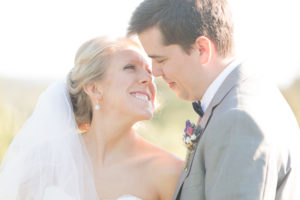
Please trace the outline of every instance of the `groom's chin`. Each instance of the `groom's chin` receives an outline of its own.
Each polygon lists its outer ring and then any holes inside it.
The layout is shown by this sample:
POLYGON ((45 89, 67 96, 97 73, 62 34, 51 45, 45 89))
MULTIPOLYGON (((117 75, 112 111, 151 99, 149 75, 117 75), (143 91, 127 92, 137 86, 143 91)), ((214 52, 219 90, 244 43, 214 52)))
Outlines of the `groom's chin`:
POLYGON ((173 90, 178 98, 179 98, 186 101, 194 101, 192 97, 191 99, 191 94, 190 96, 187 92, 178 90, 173 90))

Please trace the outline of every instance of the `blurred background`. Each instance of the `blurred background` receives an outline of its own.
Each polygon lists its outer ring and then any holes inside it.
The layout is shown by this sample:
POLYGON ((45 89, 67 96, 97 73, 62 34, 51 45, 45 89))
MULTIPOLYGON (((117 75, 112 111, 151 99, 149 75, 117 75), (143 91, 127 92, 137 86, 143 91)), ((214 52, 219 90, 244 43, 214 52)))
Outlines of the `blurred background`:
MULTIPOLYGON (((132 0, 128 1, 116 0, 105 1, 101 0, 54 0, 50 1, 42 0, 11 0, 9 1, 0 1, 0 24, 1 28, 0 37, 0 162, 13 137, 17 132, 32 112, 39 95, 50 83, 65 76, 72 67, 75 53, 80 45, 87 40, 97 36, 107 35, 120 36, 125 35, 128 22, 133 11, 142 0, 132 0)), ((280 89, 300 122, 300 58, 299 54, 300 40, 300 29, 299 25, 300 15, 300 2, 296 0, 254 0, 250 1, 238 0, 229 0, 233 13, 235 24, 235 33, 238 56, 251 62, 256 70, 264 75, 267 81, 273 81, 280 89)), ((185 148, 182 142, 182 133, 187 119, 196 122, 197 118, 190 103, 180 100, 176 96, 161 79, 156 79, 158 90, 158 98, 160 105, 152 120, 140 123, 138 131, 145 138, 182 158, 185 156, 185 148)))

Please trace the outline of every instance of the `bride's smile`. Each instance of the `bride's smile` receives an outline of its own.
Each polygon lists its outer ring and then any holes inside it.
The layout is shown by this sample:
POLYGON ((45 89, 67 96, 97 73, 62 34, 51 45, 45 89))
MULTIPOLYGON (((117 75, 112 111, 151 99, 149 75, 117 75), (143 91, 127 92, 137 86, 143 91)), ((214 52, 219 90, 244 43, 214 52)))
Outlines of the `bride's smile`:
POLYGON ((154 83, 150 67, 139 44, 129 38, 109 39, 105 37, 89 40, 80 47, 76 54, 74 66, 65 80, 54 83, 41 95, 32 116, 18 134, 9 151, 8 161, 0 173, 0 199, 33 199, 50 200, 54 199, 83 200, 101 200, 105 199, 122 200, 162 200, 171 199, 182 165, 182 161, 171 154, 150 143, 137 134, 134 125, 139 121, 152 119, 154 110, 156 89, 154 83))
POLYGON ((103 112, 107 112, 111 113, 111 107, 116 110, 118 115, 123 114, 128 117, 133 117, 137 120, 151 119, 154 111, 155 87, 152 77, 151 70, 146 60, 144 59, 140 50, 136 48, 131 47, 120 50, 116 52, 105 72, 102 80, 98 82, 97 88, 103 97, 100 104, 102 104, 103 112))

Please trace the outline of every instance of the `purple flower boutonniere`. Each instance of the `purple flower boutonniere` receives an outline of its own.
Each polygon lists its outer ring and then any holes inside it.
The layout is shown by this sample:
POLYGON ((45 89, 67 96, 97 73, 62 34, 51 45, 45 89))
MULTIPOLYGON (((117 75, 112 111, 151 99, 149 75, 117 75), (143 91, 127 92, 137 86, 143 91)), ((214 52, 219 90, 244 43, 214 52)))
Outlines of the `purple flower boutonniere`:
POLYGON ((185 164, 184 169, 187 170, 188 165, 190 158, 191 153, 195 148, 198 141, 201 135, 202 131, 201 127, 194 124, 189 121, 191 120, 187 120, 186 122, 186 126, 184 130, 183 138, 185 145, 187 148, 188 149, 185 164))
POLYGON ((187 120, 186 122, 186 126, 184 130, 184 132, 183 139, 185 144, 188 149, 189 150, 193 150, 195 148, 195 144, 196 144, 199 138, 201 132, 201 128, 198 126, 197 128, 196 125, 190 122, 190 120, 187 120))

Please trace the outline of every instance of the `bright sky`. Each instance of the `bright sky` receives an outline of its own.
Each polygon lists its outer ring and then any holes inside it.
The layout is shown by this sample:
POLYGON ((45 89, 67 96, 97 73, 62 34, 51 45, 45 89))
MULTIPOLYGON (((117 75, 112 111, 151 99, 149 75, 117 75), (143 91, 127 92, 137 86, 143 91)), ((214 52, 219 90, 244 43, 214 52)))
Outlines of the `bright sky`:
MULTIPOLYGON (((132 12, 142 0, 53 0, 49 1, 41 0, 2 0, 0 4, 0 76, 6 76, 16 78, 57 78, 65 76, 72 67, 75 53, 80 45, 87 40, 97 36, 106 35, 124 35, 132 12)), ((239 53, 254 60, 257 64, 258 70, 267 71, 267 75, 274 79, 278 85, 283 86, 287 84, 297 76, 300 76, 300 55, 299 51, 300 43, 300 0, 229 0, 233 11, 236 27, 236 43, 239 53)))

